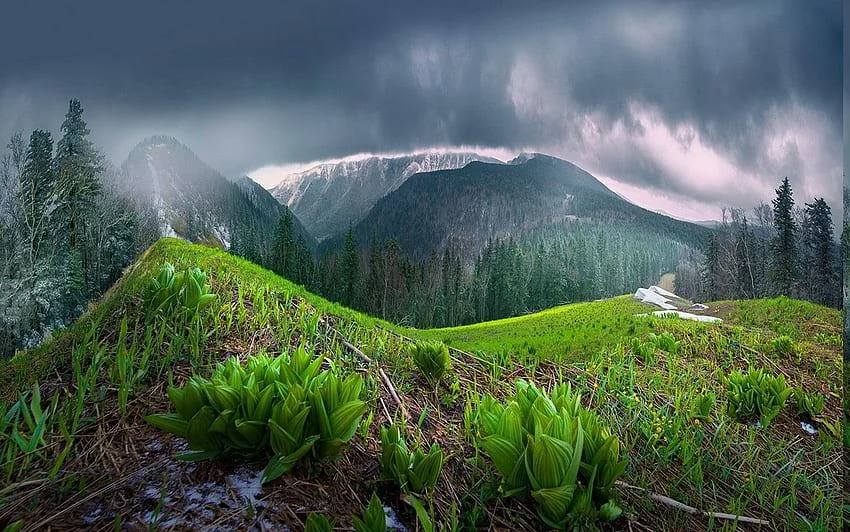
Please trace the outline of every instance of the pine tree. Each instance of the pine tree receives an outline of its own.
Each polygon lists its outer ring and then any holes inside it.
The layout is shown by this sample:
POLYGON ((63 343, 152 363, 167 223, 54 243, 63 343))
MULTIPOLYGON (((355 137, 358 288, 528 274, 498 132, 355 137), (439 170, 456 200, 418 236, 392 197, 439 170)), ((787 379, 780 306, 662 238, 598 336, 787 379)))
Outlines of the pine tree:
POLYGON ((341 303, 347 306, 354 306, 358 300, 360 280, 360 259, 352 226, 350 225, 344 242, 341 269, 342 267, 341 276, 342 286, 341 303))
POLYGON ((102 170, 101 158, 88 138, 90 131, 82 117, 83 109, 78 99, 72 99, 61 127, 62 136, 57 144, 56 155, 57 185, 57 200, 64 218, 68 246, 71 294, 81 303, 87 298, 89 288, 86 278, 88 250, 84 240, 87 224, 90 218, 93 200, 101 192, 100 174, 102 170))
POLYGON ((297 254, 293 232, 293 222, 291 213, 287 210, 279 219, 275 230, 271 255, 272 270, 284 277, 297 282, 295 278, 297 254))
POLYGON ((827 305, 837 305, 838 281, 835 274, 835 252, 833 238, 833 226, 830 208, 823 198, 816 198, 812 203, 805 206, 806 225, 805 242, 805 266, 811 281, 811 292, 809 296, 813 301, 827 305))
POLYGON ((773 214, 776 233, 771 244, 773 262, 772 267, 774 287, 779 295, 791 296, 797 278, 797 270, 796 266, 797 252, 795 245, 795 240, 797 232, 797 225, 794 219, 793 210, 794 205, 793 192, 787 176, 776 191, 776 197, 773 201, 773 214))

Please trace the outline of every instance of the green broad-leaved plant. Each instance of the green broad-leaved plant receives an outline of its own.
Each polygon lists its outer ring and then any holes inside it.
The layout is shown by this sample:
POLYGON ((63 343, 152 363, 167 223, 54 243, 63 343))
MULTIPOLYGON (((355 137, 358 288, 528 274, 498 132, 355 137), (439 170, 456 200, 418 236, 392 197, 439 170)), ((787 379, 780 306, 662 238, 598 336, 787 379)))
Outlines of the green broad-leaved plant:
POLYGON ((291 354, 273 358, 263 354, 250 357, 242 364, 234 357, 218 364, 208 379, 196 375, 191 377, 181 389, 170 385, 167 393, 176 412, 146 416, 146 420, 153 425, 186 440, 190 451, 177 457, 188 460, 202 460, 233 452, 248 455, 267 453, 272 455, 263 475, 263 482, 269 482, 288 472, 301 460, 307 457, 318 459, 335 457, 356 432, 367 405, 359 398, 363 388, 362 378, 355 373, 343 378, 332 371, 321 371, 321 359, 312 357, 301 347, 291 354))
POLYGON ((448 348, 443 342, 416 342, 407 349, 408 355, 412 358, 413 362, 422 373, 428 381, 435 384, 451 369, 451 360, 448 348))
POLYGON ((822 394, 816 393, 808 393, 801 389, 794 388, 793 394, 798 413, 806 415, 813 418, 821 414, 825 407, 825 398, 822 394))
POLYGON ((433 443, 427 454, 419 447, 411 452, 399 427, 394 424, 389 426, 382 426, 380 430, 381 444, 381 451, 380 462, 383 475, 387 478, 396 481, 403 490, 420 494, 435 487, 440 475, 444 461, 444 457, 440 445, 433 443))
POLYGON ((614 520, 622 513, 612 499, 614 484, 626 469, 627 461, 621 457, 619 441, 594 413, 581 406, 579 394, 573 392, 568 384, 555 386, 549 394, 524 380, 517 380, 515 395, 504 404, 489 396, 483 398, 477 409, 478 444, 501 476, 500 491, 506 497, 531 497, 536 503, 538 514, 548 525, 559 528, 592 523, 599 519, 614 520))
POLYGON ((177 316, 188 318, 192 318, 215 301, 216 295, 211 293, 206 283, 206 274, 196 267, 185 271, 177 272, 171 263, 163 263, 159 268, 157 275, 149 280, 146 298, 146 304, 148 320, 157 314, 167 319, 177 316))
POLYGON ((386 517, 382 502, 374 492, 362 517, 353 516, 353 521, 355 532, 386 532, 387 528, 386 517))
POLYGON ((704 421, 709 421, 711 418, 711 412, 716 400, 716 394, 712 392, 707 393, 696 396, 692 409, 692 418, 704 421))
POLYGON ((766 426, 780 413, 792 391, 787 385, 783 376, 775 376, 761 369, 750 369, 746 374, 736 370, 727 377, 727 407, 729 415, 733 418, 741 421, 758 420, 762 426, 766 426))

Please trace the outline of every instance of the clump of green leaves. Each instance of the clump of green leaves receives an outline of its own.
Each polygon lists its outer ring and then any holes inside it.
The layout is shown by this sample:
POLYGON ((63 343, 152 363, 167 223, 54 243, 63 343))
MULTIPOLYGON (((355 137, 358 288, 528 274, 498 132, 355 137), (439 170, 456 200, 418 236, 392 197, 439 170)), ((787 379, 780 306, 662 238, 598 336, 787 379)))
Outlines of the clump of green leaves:
POLYGON ((333 529, 333 524, 324 514, 316 513, 310 513, 306 519, 304 531, 307 532, 331 532, 333 529))
POLYGON ((656 348, 671 354, 676 354, 680 347, 680 343, 668 330, 658 335, 654 333, 648 333, 649 340, 656 348))
POLYGON ((651 342, 642 342, 638 337, 632 338, 630 347, 633 354, 644 362, 649 364, 654 362, 655 356, 655 344, 651 342))
POLYGON ((450 370, 451 362, 448 348, 443 342, 416 342, 407 348, 407 353, 412 359, 414 363, 430 383, 436 383, 450 370))
POLYGON ((384 532, 387 530, 386 519, 386 515, 382 503, 374 492, 362 517, 353 517, 353 523, 356 532, 384 532))
POLYGON ((728 414, 735 419, 742 421, 758 419, 762 426, 766 426, 780 413, 792 391, 787 385, 783 376, 775 376, 761 369, 750 369, 746 374, 736 370, 727 377, 728 394, 727 392, 728 414))
POLYGON ((146 420, 156 427, 186 439, 192 452, 181 455, 183 459, 198 460, 216 457, 231 452, 250 454, 270 451, 273 455, 264 472, 263 481, 268 482, 288 472, 306 455, 318 459, 336 456, 343 445, 354 435, 367 408, 365 402, 359 399, 363 388, 362 378, 355 373, 344 378, 332 371, 321 371, 321 358, 312 358, 302 347, 291 354, 273 358, 263 354, 250 357, 243 366, 235 357, 217 365, 210 379, 193 375, 183 388, 169 387, 168 392, 176 413, 146 416, 146 420))
POLYGON ((797 353, 797 347, 792 338, 786 335, 782 335, 772 340, 771 346, 775 354, 779 356, 790 356, 797 353))
POLYGON ((825 398, 822 394, 814 393, 808 393, 801 389, 793 389, 793 395, 798 413, 806 415, 811 418, 818 416, 824 410, 825 404, 825 398))
POLYGON ((439 445, 434 442, 427 454, 419 447, 411 451, 408 447, 401 429, 395 424, 387 426, 382 426, 380 431, 381 443, 381 451, 380 462, 383 475, 387 478, 396 481, 403 490, 419 494, 435 487, 444 462, 444 456, 439 445))
POLYGON ((712 392, 698 395, 695 397, 692 409, 692 418, 703 421, 709 421, 711 418, 711 412, 716 401, 716 394, 712 392))
POLYGON ((197 315, 206 307, 215 301, 215 294, 211 293, 206 283, 206 274, 196 267, 185 271, 177 272, 172 264, 166 262, 159 267, 158 274, 149 281, 146 297, 146 304, 148 320, 157 315, 169 318, 177 316, 187 318, 191 318, 197 315))
POLYGON ((585 409, 580 402, 580 395, 573 392, 568 384, 556 386, 549 395, 528 381, 517 380, 515 396, 503 404, 490 396, 485 397, 479 406, 478 418, 482 437, 480 444, 502 477, 500 490, 504 496, 526 497, 530 494, 537 504, 538 514, 550 526, 557 528, 585 525, 598 519, 615 520, 622 511, 612 500, 614 484, 628 465, 619 455, 619 441, 592 411, 585 409))

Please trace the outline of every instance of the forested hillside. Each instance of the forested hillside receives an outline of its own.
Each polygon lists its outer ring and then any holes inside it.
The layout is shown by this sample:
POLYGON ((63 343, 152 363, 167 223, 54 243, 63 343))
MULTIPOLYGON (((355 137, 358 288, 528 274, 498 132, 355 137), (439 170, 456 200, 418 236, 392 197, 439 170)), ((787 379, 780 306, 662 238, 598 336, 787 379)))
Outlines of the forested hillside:
POLYGON ((452 326, 517 315, 565 303, 610 297, 658 282, 663 273, 673 272, 676 293, 695 300, 793 296, 837 307, 841 264, 829 206, 820 197, 801 208, 795 206, 789 182, 781 183, 772 207, 762 203, 749 214, 740 209, 723 209, 723 219, 712 228, 673 219, 627 203, 578 166, 541 154, 525 154, 506 165, 473 162, 460 169, 416 174, 380 201, 362 222, 350 228, 346 236, 323 242, 317 263, 282 229, 275 253, 289 262, 270 261, 272 269, 336 301, 396 322, 423 327, 452 326))
POLYGON ((675 271, 683 261, 698 261, 700 244, 707 241, 712 230, 653 213, 624 201, 588 173, 565 161, 539 154, 525 154, 507 164, 473 162, 460 169, 424 173, 411 176, 402 186, 379 201, 366 218, 343 237, 322 243, 322 255, 312 274, 294 279, 334 300, 394 321, 424 327, 456 325, 516 315, 559 304, 611 297, 657 282, 663 273, 675 271))
MULTIPOLYGON (((204 163, 187 147, 172 137, 152 137, 137 145, 122 166, 122 172, 133 195, 156 212, 163 235, 176 236, 195 242, 204 242, 250 255, 263 263, 271 246, 272 233, 279 219, 288 211, 287 207, 279 204, 264 188, 244 177, 231 181, 204 163)), ((312 248, 316 244, 296 220, 293 229, 312 248)))
POLYGON ((120 275, 123 268, 136 259, 138 254, 160 236, 155 214, 126 195, 127 184, 118 170, 111 166, 92 144, 80 101, 71 100, 56 143, 48 130, 35 130, 27 137, 20 133, 14 135, 6 146, 0 169, 0 358, 21 347, 36 345, 54 330, 68 325, 85 307, 89 300, 105 291, 120 275))
POLYGON ((395 239, 410 258, 422 258, 433 250, 439 253, 450 247, 470 264, 489 240, 510 238, 521 239, 527 235, 546 230, 553 225, 572 220, 590 220, 598 222, 613 222, 641 232, 655 232, 694 246, 704 242, 710 233, 709 229, 651 212, 627 202, 611 191, 590 174, 570 163, 556 158, 538 154, 530 154, 523 160, 510 164, 473 162, 460 169, 424 173, 413 176, 395 191, 380 200, 365 219, 353 228, 360 247, 366 247, 373 237, 381 242, 395 239))

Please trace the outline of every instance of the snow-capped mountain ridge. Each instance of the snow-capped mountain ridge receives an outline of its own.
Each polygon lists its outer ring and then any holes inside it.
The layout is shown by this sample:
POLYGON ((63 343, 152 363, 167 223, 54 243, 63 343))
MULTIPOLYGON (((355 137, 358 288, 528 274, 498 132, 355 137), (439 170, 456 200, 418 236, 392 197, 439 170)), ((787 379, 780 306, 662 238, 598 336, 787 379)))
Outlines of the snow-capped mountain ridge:
POLYGON ((427 152, 394 156, 375 155, 363 158, 343 160, 333 163, 321 163, 306 170, 284 176, 278 185, 270 190, 273 196, 291 209, 305 225, 311 233, 321 240, 344 231, 350 223, 356 223, 363 218, 379 199, 395 190, 414 174, 439 170, 460 168, 473 161, 500 162, 496 159, 469 151, 452 152, 427 152))

